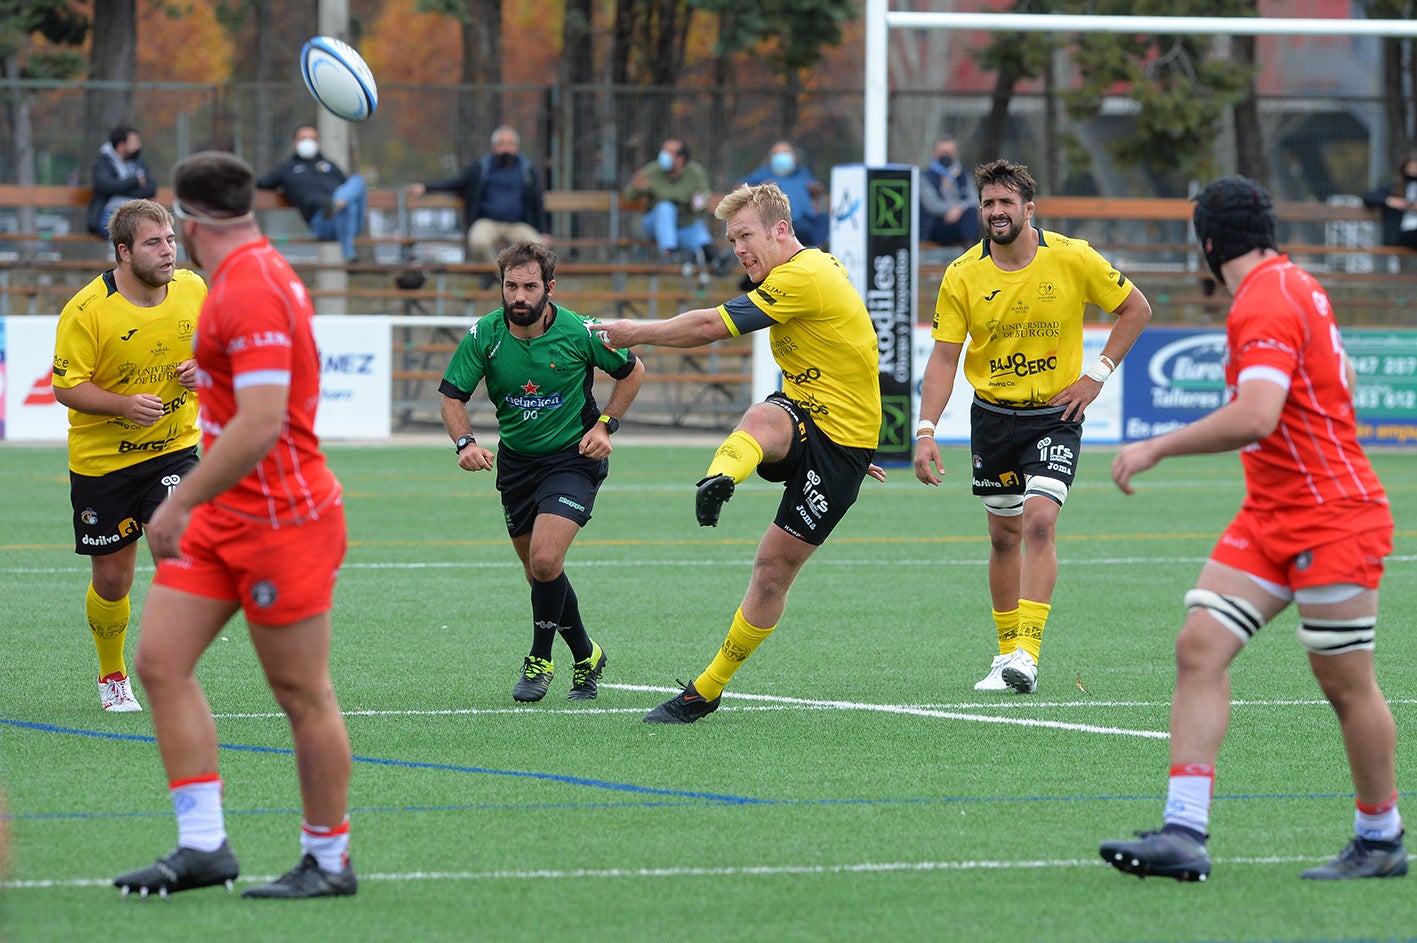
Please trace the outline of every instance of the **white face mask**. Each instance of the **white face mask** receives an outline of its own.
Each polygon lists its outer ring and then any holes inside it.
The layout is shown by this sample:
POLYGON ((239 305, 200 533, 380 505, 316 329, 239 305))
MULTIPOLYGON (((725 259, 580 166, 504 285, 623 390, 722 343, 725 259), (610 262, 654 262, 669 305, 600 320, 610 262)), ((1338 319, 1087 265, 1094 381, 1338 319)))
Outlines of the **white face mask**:
POLYGON ((296 142, 295 148, 295 152, 297 156, 304 160, 309 160, 314 158, 319 152, 319 146, 316 140, 309 138, 302 138, 296 142))

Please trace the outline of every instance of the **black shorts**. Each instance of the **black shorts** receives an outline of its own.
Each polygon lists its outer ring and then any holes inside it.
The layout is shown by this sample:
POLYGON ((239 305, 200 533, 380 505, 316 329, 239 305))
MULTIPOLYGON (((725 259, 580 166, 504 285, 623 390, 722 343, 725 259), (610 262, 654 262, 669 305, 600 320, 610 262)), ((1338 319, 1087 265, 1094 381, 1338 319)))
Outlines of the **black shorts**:
POLYGON ((786 483, 786 487, 774 523, 792 536, 816 546, 821 545, 855 501, 875 453, 875 449, 851 448, 838 445, 818 429, 810 415, 781 393, 772 393, 765 400, 787 411, 796 431, 786 457, 777 462, 760 464, 757 471, 764 480, 786 483))
POLYGON ((504 516, 509 536, 514 538, 530 532, 538 514, 552 514, 569 519, 584 527, 590 520, 596 495, 608 473, 609 459, 593 460, 580 455, 577 446, 546 456, 527 456, 501 445, 497 452, 497 471, 496 486, 502 497, 504 516))
POLYGON ((976 397, 971 406, 971 458, 974 495, 1024 494, 1028 476, 1038 475, 1057 479, 1070 488, 1075 476, 1081 443, 1082 421, 1061 419, 1065 407, 1013 408, 985 402, 976 397))
POLYGON ((142 533, 142 525, 149 521, 159 505, 198 462, 198 449, 193 447, 161 456, 97 477, 84 476, 70 471, 75 550, 78 554, 96 556, 108 555, 138 540, 142 533))

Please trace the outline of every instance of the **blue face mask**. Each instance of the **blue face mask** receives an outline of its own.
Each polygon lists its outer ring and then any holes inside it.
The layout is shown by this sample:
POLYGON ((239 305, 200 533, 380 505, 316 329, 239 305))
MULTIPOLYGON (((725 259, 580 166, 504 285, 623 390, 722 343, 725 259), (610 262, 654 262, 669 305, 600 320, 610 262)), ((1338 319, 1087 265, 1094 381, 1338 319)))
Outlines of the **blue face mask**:
POLYGON ((657 161, 660 168, 667 173, 673 170, 675 159, 675 155, 666 150, 662 150, 657 157, 657 161))
POLYGON ((770 156, 769 167, 776 176, 785 177, 793 173, 796 166, 795 156, 788 152, 778 152, 770 156))

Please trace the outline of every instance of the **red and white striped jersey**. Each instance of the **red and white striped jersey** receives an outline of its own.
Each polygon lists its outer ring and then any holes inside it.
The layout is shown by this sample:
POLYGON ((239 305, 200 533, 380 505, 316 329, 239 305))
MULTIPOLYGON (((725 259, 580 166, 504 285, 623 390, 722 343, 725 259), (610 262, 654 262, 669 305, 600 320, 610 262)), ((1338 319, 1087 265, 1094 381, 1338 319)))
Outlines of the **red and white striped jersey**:
POLYGON ((1359 522, 1367 509, 1387 514, 1385 493, 1356 437, 1353 392, 1348 386, 1345 356, 1330 299, 1319 283, 1284 254, 1266 260, 1249 273, 1236 292, 1227 320, 1228 352, 1225 378, 1231 394, 1244 382, 1265 379, 1289 390, 1278 425, 1270 435, 1240 451, 1247 488, 1245 507, 1258 511, 1298 513, 1322 530, 1359 522))
POLYGON ((286 416, 279 439, 255 469, 213 503, 242 516, 266 522, 273 528, 311 521, 338 494, 339 484, 321 454, 314 427, 320 396, 320 360, 313 331, 313 307, 304 286, 282 255, 263 238, 231 252, 214 274, 198 326, 195 354, 199 368, 198 404, 204 451, 209 449, 236 413, 236 392, 247 385, 285 385, 289 389, 286 416))

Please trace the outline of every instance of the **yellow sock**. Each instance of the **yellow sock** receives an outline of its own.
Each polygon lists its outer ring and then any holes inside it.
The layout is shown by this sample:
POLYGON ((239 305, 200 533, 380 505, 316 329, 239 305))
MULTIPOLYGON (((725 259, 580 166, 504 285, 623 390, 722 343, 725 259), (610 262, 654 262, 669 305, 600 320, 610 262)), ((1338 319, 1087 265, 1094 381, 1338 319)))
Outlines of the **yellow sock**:
POLYGON ((720 445, 712 460, 705 477, 713 477, 719 475, 728 475, 737 483, 741 483, 747 479, 762 461, 763 457, 762 448, 751 435, 741 430, 736 430, 720 445))
POLYGON ((1015 650, 1018 644, 1019 608, 1004 612, 991 610, 996 626, 1000 654, 1008 654, 1015 650))
POLYGON ((719 652, 708 667, 694 682, 694 686, 705 699, 712 700, 720 695, 735 672, 752 652, 771 634, 775 626, 764 628, 754 627, 747 622, 740 607, 735 614, 732 625, 719 652))
POLYGON ((1018 645, 1026 650, 1037 664, 1041 643, 1041 639, 1051 608, 1050 604, 1020 598, 1019 611, 1018 645))
POLYGON ((117 601, 110 601, 99 596, 90 582, 86 598, 86 615, 99 658, 99 679, 104 678, 116 672, 126 677, 127 673, 123 653, 126 631, 130 617, 130 603, 128 595, 117 601))

